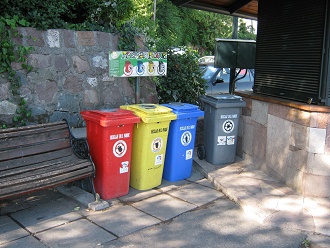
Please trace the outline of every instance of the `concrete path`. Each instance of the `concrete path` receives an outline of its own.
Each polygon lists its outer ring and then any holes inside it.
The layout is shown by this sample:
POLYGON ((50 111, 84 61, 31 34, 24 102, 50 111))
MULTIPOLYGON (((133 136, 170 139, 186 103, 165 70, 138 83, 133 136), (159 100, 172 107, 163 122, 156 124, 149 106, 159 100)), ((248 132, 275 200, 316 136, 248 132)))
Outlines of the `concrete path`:
POLYGON ((308 247, 301 245, 311 242, 311 248, 330 248, 330 199, 315 199, 301 197, 288 188, 242 161, 226 166, 214 166, 194 156, 193 174, 190 178, 173 183, 164 180, 160 186, 153 189, 141 191, 130 188, 130 194, 105 202, 111 206, 101 211, 92 211, 86 207, 94 199, 91 194, 76 187, 59 187, 55 190, 47 190, 0 202, 0 247, 139 247, 254 247, 279 247, 308 247))
MULTIPOLYGON (((51 190, 43 191, 18 198, 0 202, 1 209, 0 224, 0 247, 146 247, 282 247, 299 247, 305 239, 318 238, 318 247, 327 247, 329 239, 324 235, 310 235, 311 233, 284 226, 280 228, 268 223, 261 224, 255 220, 254 215, 247 214, 236 204, 218 190, 197 170, 202 168, 195 165, 192 176, 188 179, 173 183, 165 181, 158 187, 150 190, 140 191, 131 188, 128 195, 109 201, 110 207, 102 211, 90 211, 83 205, 75 200, 77 196, 67 197, 57 191, 51 190)), ((79 195, 81 201, 82 195, 79 195)))

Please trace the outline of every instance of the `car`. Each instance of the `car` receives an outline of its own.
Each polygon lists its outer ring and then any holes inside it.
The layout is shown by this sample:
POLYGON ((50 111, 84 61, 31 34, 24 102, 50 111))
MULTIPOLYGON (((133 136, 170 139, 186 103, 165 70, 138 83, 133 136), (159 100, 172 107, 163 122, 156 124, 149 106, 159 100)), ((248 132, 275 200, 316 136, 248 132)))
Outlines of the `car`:
MULTIPOLYGON (((218 68, 214 67, 214 62, 201 62, 199 64, 201 71, 202 69, 203 77, 206 81, 205 88, 206 95, 213 94, 229 93, 230 69, 231 68, 218 68)), ((236 69, 236 73, 238 73, 236 80, 235 91, 252 91, 254 83, 254 69, 236 69)))

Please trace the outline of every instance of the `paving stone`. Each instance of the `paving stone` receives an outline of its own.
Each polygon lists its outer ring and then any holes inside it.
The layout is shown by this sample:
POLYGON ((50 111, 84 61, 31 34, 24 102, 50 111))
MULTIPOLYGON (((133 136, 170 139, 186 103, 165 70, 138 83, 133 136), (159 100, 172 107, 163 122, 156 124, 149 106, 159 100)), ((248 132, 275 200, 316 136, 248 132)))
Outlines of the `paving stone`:
POLYGON ((205 178, 195 181, 195 183, 208 187, 213 189, 215 188, 214 186, 208 179, 205 178))
POLYGON ((185 180, 181 180, 176 182, 170 182, 166 180, 162 180, 162 181, 161 185, 157 186, 156 188, 160 190, 162 192, 166 192, 179 187, 190 183, 190 182, 185 180))
POLYGON ((76 203, 67 199, 63 200, 62 198, 57 201, 51 202, 27 209, 11 214, 11 217, 22 224, 28 230, 33 233, 39 232, 48 229, 65 223, 71 221, 81 218, 81 215, 73 211, 75 207, 77 207, 76 203))
POLYGON ((3 244, 1 245, 0 243, 0 248, 6 248, 10 247, 17 248, 25 248, 29 247, 38 248, 44 248, 48 246, 46 246, 33 237, 31 236, 27 236, 13 241, 8 243, 3 244))
POLYGON ((201 206, 213 201, 219 198, 224 196, 224 194, 218 191, 198 184, 193 183, 188 185, 187 185, 174 190, 167 192, 171 195, 186 201, 198 206, 201 206))
POLYGON ((0 215, 3 215, 8 213, 12 213, 25 209, 38 205, 42 204, 59 199, 60 198, 64 198, 62 194, 53 189, 45 189, 47 190, 43 190, 39 191, 13 198, 11 198, 0 201, 0 215))
POLYGON ((0 216, 0 244, 4 244, 9 242, 29 235, 29 233, 25 230, 23 229, 11 219, 7 216, 0 216))
POLYGON ((196 169, 196 166, 193 166, 192 168, 192 172, 190 177, 185 180, 187 180, 193 182, 195 182, 199 180, 204 179, 204 176, 199 172, 200 171, 196 169))
POLYGON ((314 222, 313 217, 302 213, 296 213, 279 211, 275 213, 266 218, 264 222, 265 225, 277 226, 277 227, 293 229, 297 229, 305 231, 309 231, 314 232, 315 230, 315 226, 314 222))
POLYGON ((129 203, 131 202, 135 202, 140 201, 147 198, 157 195, 161 193, 160 191, 154 189, 143 191, 135 189, 131 187, 129 189, 129 193, 126 195, 118 198, 121 200, 121 201, 129 203))
POLYGON ((79 219, 81 220, 74 221, 70 223, 59 226, 37 234, 36 235, 43 243, 50 247, 58 247, 83 248, 96 247, 96 246, 114 239, 117 237, 106 231, 100 228, 94 224, 85 219, 79 219))
POLYGON ((90 212, 87 217, 89 219, 98 225, 120 237, 124 236, 146 227, 154 225, 161 221, 136 209, 130 206, 126 205, 127 206, 118 206, 112 207, 102 212, 90 212))
POLYGON ((190 210, 191 210, 197 207, 196 206, 190 203, 186 202, 183 201, 170 196, 169 195, 161 194, 133 204, 132 205, 137 208, 146 213, 151 215, 164 221, 170 219, 190 210))

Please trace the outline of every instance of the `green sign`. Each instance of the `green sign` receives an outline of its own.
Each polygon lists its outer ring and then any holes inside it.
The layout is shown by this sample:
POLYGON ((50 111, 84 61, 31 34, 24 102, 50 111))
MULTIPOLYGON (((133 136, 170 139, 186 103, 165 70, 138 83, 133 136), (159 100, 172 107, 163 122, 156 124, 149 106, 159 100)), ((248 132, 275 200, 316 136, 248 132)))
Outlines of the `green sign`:
POLYGON ((165 76, 167 72, 167 52, 146 52, 124 51, 113 51, 109 53, 109 75, 115 77, 130 77, 153 76, 165 76))

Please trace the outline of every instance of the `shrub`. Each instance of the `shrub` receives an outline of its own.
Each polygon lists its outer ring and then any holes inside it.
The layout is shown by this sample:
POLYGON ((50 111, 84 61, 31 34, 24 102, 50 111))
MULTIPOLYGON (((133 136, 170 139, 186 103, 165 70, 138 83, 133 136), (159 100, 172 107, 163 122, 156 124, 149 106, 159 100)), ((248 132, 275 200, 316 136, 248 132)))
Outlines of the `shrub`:
POLYGON ((188 49, 182 54, 175 53, 171 51, 168 52, 167 63, 167 76, 161 77, 156 77, 156 86, 159 98, 159 103, 182 102, 189 103, 198 105, 199 101, 199 97, 205 93, 204 87, 205 81, 202 77, 202 73, 198 65, 198 59, 197 54, 195 51, 188 49))

